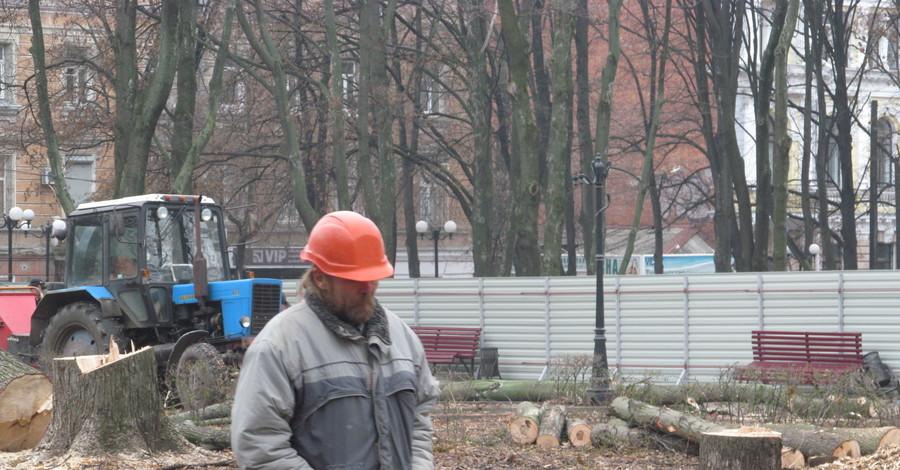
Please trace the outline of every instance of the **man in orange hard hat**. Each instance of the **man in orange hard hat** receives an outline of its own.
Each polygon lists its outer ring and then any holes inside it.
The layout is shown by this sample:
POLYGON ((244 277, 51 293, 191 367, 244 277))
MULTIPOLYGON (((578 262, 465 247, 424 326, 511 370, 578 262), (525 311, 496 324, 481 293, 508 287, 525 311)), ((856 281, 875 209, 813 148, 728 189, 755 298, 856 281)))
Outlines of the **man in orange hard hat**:
POLYGON ((432 428, 429 414, 441 390, 431 374, 420 340, 400 318, 380 305, 374 296, 379 280, 393 275, 393 268, 386 257, 381 233, 372 221, 354 212, 341 211, 326 214, 314 227, 300 257, 314 265, 301 280, 305 299, 276 316, 265 326, 246 353, 238 381, 232 413, 232 448, 241 469, 433 469, 432 428))

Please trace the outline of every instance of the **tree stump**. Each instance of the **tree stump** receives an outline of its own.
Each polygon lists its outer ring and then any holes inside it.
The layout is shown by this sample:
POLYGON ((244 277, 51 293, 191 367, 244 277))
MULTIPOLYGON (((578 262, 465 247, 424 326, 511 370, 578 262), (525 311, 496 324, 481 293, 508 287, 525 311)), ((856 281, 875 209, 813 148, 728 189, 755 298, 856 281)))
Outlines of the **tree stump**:
POLYGON ((781 470, 781 434, 776 432, 761 428, 741 428, 736 430, 727 430, 715 432, 703 433, 700 439, 699 469, 704 470, 781 470))
POLYGON ((517 408, 517 417, 509 426, 509 431, 512 439, 515 443, 523 445, 534 443, 538 436, 538 431, 540 420, 540 408, 528 401, 524 401, 519 404, 517 408))
POLYGON ((579 419, 567 419, 565 424, 568 441, 575 447, 587 447, 591 446, 591 435, 592 429, 587 423, 579 419))
POLYGON ((77 358, 57 358, 49 363, 49 374, 54 384, 54 410, 48 431, 36 450, 46 457, 58 456, 71 452, 83 456, 94 456, 140 452, 183 451, 188 445, 177 432, 164 412, 162 398, 158 392, 156 359, 151 348, 145 348, 133 353, 119 356, 117 351, 111 351, 109 356, 85 356, 77 358), (91 370, 91 363, 102 364, 91 370))
POLYGON ((544 409, 541 415, 539 430, 536 442, 537 446, 541 448, 553 448, 559 446, 561 437, 565 426, 566 416, 566 410, 565 406, 555 405, 544 409))
POLYGON ((50 380, 37 370, 21 362, 13 355, 0 348, 0 452, 14 452, 34 447, 43 437, 51 420, 52 398, 52 386, 50 380))

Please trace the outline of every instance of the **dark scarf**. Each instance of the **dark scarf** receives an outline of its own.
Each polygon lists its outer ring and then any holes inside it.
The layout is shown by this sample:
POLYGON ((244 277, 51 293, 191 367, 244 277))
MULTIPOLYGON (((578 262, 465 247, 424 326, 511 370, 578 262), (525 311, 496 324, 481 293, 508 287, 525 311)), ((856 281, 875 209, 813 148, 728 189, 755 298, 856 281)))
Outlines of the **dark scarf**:
POLYGON ((382 343, 387 346, 391 344, 387 317, 383 308, 377 300, 375 310, 371 318, 365 323, 361 329, 339 318, 326 303, 313 293, 308 293, 305 299, 308 305, 322 322, 328 328, 340 337, 353 341, 357 341, 369 338, 377 338, 382 343))

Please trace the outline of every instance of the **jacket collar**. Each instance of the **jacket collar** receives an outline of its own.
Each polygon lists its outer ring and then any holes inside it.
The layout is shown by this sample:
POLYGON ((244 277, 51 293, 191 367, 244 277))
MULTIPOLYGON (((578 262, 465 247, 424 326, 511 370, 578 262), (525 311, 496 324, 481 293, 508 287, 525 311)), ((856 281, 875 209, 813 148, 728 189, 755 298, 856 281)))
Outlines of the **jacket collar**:
POLYGON ((351 341, 359 341, 364 340, 378 347, 384 352, 391 344, 387 316, 381 304, 376 299, 376 308, 370 320, 360 329, 336 316, 327 304, 314 294, 308 293, 305 299, 307 304, 328 329, 338 336, 351 341))

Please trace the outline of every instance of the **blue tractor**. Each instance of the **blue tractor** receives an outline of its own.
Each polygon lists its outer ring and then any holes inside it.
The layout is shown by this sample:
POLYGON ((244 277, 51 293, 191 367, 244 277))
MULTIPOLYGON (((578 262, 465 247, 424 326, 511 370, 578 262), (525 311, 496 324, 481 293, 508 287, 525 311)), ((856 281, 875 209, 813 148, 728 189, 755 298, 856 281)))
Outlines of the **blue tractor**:
MULTIPOLYGON (((82 204, 68 216, 65 233, 67 248, 65 287, 46 291, 32 315, 28 351, 33 358, 102 354, 108 352, 112 341, 123 351, 153 346, 163 376, 172 380, 178 389, 205 387, 212 389, 196 394, 206 401, 215 401, 228 362, 238 362, 254 336, 283 306, 282 281, 275 279, 239 279, 229 262, 222 209, 209 197, 152 194, 82 204)), ((195 404, 179 389, 180 400, 189 407, 195 404)))

